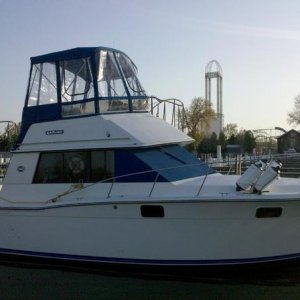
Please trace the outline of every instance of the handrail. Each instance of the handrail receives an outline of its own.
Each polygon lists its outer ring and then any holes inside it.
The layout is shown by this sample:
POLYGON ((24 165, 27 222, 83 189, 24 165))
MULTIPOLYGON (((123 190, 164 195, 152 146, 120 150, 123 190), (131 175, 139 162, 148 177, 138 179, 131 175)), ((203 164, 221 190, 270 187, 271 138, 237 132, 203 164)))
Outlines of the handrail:
MULTIPOLYGON (((60 194, 45 201, 16 201, 5 198, 7 197, 0 196, 0 200, 13 204, 19 204, 17 203, 28 204, 48 204, 57 202, 61 198, 70 194, 78 192, 91 187, 97 184, 102 183, 108 182, 112 181, 109 191, 106 198, 110 198, 113 187, 117 179, 138 175, 154 172, 158 173, 157 174, 150 191, 148 197, 152 197, 151 196, 160 174, 159 171, 168 170, 187 167, 203 165, 208 165, 203 162, 199 163, 182 165, 180 166, 161 168, 158 169, 132 173, 113 177, 109 178, 84 186, 82 182, 78 183, 72 183, 68 189, 60 194)), ((209 166, 205 176, 205 181, 208 175, 209 166)), ((203 187, 203 182, 202 185, 203 187)))
MULTIPOLYGON (((57 199, 71 193, 77 192, 81 190, 89 188, 97 184, 101 183, 112 182, 110 186, 109 190, 107 194, 107 198, 110 198, 114 186, 117 180, 120 179, 133 176, 147 174, 151 173, 156 172, 156 175, 148 195, 149 199, 152 195, 154 189, 156 185, 161 171, 176 169, 189 167, 194 166, 206 165, 207 167, 206 173, 196 194, 195 197, 199 197, 200 194, 206 182, 207 178, 209 174, 210 167, 212 167, 214 163, 206 164, 206 163, 200 161, 200 163, 188 164, 178 166, 161 168, 150 170, 132 173, 123 175, 115 176, 84 186, 80 189, 71 189, 69 193, 64 193, 60 196, 58 196, 49 200, 48 201, 48 202, 54 199, 58 200, 57 199)), ((219 163, 220 162, 215 162, 215 163, 219 163)))
POLYGON ((166 121, 167 117, 167 115, 172 117, 171 118, 171 125, 183 131, 185 130, 186 126, 185 114, 184 111, 185 111, 184 104, 181 100, 174 98, 165 99, 161 99, 157 97, 152 95, 147 98, 150 100, 150 113, 158 117, 160 116, 160 105, 163 105, 162 117, 161 118, 166 121), (166 104, 168 104, 172 105, 172 110, 171 108, 169 114, 167 114, 167 109, 166 104), (176 110, 177 107, 177 112, 176 110))
POLYGON ((115 178, 114 178, 110 187, 110 189, 108 193, 107 198, 110 198, 111 192, 113 188, 113 186, 115 182, 115 178))
POLYGON ((155 185, 160 174, 158 173, 160 172, 157 172, 155 180, 152 187, 148 196, 150 198, 154 189, 155 185))
MULTIPOLYGON (((179 166, 161 168, 152 170, 137 172, 132 173, 128 174, 111 177, 85 186, 80 189, 75 190, 71 190, 67 193, 62 193, 62 194, 48 200, 47 202, 55 202, 60 198, 67 195, 89 188, 96 185, 100 183, 112 182, 112 183, 107 194, 107 198, 110 198, 113 187, 115 184, 117 179, 119 179, 133 176, 156 172, 157 173, 154 181, 150 191, 147 197, 151 197, 156 184, 160 174, 160 171, 189 167, 194 166, 199 166, 199 163, 195 163, 193 164, 187 164, 179 166)), ((205 181, 208 175, 209 169, 210 169, 208 165, 203 162, 200 162, 200 165, 207 165, 207 168, 205 176, 205 181)), ((198 196, 200 192, 198 192, 197 195, 198 196)), ((202 185, 203 187, 203 182, 202 185)))
POLYGON ((203 180, 201 185, 199 189, 197 195, 196 193, 197 198, 199 196, 202 189, 207 178, 208 174, 209 167, 208 169, 207 167, 207 170, 204 180, 203 180))

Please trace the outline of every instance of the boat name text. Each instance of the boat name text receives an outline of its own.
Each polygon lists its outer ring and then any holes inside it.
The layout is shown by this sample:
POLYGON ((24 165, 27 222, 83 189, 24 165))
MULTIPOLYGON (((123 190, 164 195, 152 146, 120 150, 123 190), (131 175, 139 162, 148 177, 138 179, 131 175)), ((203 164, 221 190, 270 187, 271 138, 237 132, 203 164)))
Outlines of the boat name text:
POLYGON ((47 135, 51 135, 64 134, 64 130, 48 130, 50 131, 46 131, 45 134, 47 135))

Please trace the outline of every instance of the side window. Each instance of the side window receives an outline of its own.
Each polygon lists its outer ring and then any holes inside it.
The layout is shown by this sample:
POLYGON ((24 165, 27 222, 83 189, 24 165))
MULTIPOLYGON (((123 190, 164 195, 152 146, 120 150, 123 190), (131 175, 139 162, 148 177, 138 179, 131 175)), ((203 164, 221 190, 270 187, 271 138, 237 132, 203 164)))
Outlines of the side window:
POLYGON ((91 182, 95 182, 111 178, 114 176, 114 160, 113 151, 92 151, 91 154, 91 182))
POLYGON ((60 63, 60 70, 62 86, 62 117, 71 117, 85 115, 95 114, 95 110, 94 101, 90 99, 94 98, 94 91, 91 68, 90 60, 87 58, 80 58, 82 59, 65 60, 60 63))
POLYGON ((99 151, 76 151, 48 153, 42 153, 40 158, 34 178, 32 183, 67 183, 90 182, 95 182, 111 178, 114 176, 114 151, 97 150, 99 151))
POLYGON ((62 101, 65 102, 82 100, 87 99, 94 97, 94 91, 92 83, 92 78, 90 62, 91 61, 87 58, 68 60, 61 62, 61 69, 62 75, 61 73, 62 91, 62 101))
POLYGON ((61 153, 44 153, 42 154, 41 154, 38 166, 33 182, 36 183, 58 183, 63 182, 63 154, 61 153))
POLYGON ((31 74, 31 78, 29 88, 29 93, 28 106, 32 106, 50 104, 57 103, 57 94, 56 71, 56 66, 54 62, 52 63, 42 63, 33 65, 31 74))

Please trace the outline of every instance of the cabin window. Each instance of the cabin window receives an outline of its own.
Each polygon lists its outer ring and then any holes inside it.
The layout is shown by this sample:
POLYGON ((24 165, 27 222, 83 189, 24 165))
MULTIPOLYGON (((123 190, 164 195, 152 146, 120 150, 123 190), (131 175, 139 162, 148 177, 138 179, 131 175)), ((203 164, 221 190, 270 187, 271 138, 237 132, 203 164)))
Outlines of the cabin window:
POLYGON ((139 98, 135 99, 132 99, 132 110, 135 111, 148 111, 149 109, 149 103, 147 98, 139 98))
POLYGON ((92 151, 91 154, 91 180, 92 182, 96 182, 105 179, 112 178, 114 175, 114 155, 113 151, 92 151))
POLYGON ((32 68, 31 76, 29 86, 29 97, 27 106, 33 106, 40 105, 57 103, 57 94, 56 71, 56 66, 54 62, 52 63, 46 63, 34 64, 32 68))
POLYGON ((114 176, 114 151, 98 150, 96 151, 72 151, 64 152, 42 153, 38 165, 34 178, 33 183, 67 183, 90 182, 96 182, 110 178, 114 176))
POLYGON ((41 154, 34 180, 34 183, 58 183, 63 182, 63 154, 61 153, 45 153, 41 154))
POLYGON ((62 106, 62 116, 66 118, 67 117, 71 117, 87 115, 95 114, 95 108, 94 101, 89 101, 91 102, 85 102, 73 104, 73 102, 64 104, 62 106))

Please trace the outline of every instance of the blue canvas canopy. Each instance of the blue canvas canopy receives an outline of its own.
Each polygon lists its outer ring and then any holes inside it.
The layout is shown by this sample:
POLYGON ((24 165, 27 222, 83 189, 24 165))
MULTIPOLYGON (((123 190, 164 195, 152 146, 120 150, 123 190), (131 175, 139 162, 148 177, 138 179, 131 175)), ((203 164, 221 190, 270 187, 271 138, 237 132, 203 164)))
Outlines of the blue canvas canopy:
POLYGON ((137 68, 130 58, 124 53, 116 49, 104 47, 81 47, 42 55, 31 58, 31 65, 29 82, 23 111, 21 131, 19 142, 22 141, 29 127, 34 123, 42 122, 66 118, 83 117, 97 114, 147 111, 148 108, 147 97, 137 77, 137 68))

